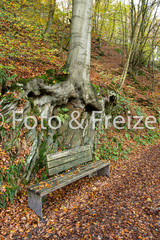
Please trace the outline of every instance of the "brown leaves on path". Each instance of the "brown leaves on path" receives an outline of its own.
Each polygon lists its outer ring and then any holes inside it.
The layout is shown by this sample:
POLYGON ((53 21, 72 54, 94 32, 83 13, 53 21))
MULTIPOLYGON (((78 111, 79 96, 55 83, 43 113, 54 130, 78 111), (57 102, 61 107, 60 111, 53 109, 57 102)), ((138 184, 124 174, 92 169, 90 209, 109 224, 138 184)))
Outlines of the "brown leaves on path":
POLYGON ((87 239, 146 239, 159 239, 160 231, 160 191, 159 187, 160 182, 159 175, 160 167, 159 163, 160 159, 160 145, 148 147, 142 147, 129 157, 131 158, 111 163, 111 176, 109 180, 107 177, 95 177, 91 179, 85 178, 64 188, 54 192, 48 196, 48 201, 44 207, 44 220, 40 221, 36 215, 27 207, 27 196, 22 193, 14 203, 14 206, 10 206, 6 211, 2 210, 0 214, 0 225, 1 235, 8 239, 87 239))

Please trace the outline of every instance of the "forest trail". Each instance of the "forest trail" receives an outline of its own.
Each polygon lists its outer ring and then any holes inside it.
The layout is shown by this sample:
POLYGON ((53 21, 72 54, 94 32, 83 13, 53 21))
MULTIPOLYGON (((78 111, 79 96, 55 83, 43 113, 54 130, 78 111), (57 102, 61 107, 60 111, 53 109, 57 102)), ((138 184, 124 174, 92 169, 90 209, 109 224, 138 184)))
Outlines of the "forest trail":
POLYGON ((159 239, 160 233, 160 181, 159 177, 160 167, 160 144, 152 146, 145 146, 138 148, 136 152, 130 155, 129 159, 125 159, 117 162, 111 162, 111 178, 103 177, 85 178, 53 193, 49 195, 47 204, 43 206, 45 219, 41 222, 38 218, 27 205, 27 196, 25 195, 16 200, 13 206, 6 210, 2 210, 0 214, 1 221, 0 222, 1 234, 9 239, 78 239, 134 239, 132 240, 141 239, 159 239))

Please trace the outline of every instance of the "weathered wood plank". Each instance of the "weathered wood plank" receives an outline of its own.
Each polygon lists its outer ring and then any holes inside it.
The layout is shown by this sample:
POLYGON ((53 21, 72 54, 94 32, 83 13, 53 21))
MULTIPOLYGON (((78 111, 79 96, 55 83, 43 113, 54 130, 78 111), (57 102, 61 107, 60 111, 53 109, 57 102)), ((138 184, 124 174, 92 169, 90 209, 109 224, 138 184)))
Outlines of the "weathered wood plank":
POLYGON ((99 167, 103 168, 102 167, 107 165, 102 162, 96 163, 91 162, 93 163, 86 164, 85 166, 81 167, 78 169, 73 170, 71 173, 67 173, 66 176, 61 176, 58 181, 56 178, 56 183, 59 184, 60 184, 68 179, 74 178, 75 176, 79 174, 84 173, 87 171, 89 171, 93 169, 95 170, 93 171, 97 171, 97 167, 101 166, 99 167))
POLYGON ((67 179, 67 180, 60 183, 52 188, 46 189, 42 192, 41 191, 40 196, 44 196, 51 192, 52 192, 60 188, 70 184, 71 183, 72 183, 82 178, 91 174, 95 171, 97 171, 106 166, 106 164, 103 164, 103 165, 96 168, 93 168, 89 169, 82 173, 83 172, 78 172, 80 173, 76 175, 72 178, 67 179))
POLYGON ((75 155, 73 154, 79 153, 84 151, 88 151, 90 150, 91 152, 91 148, 90 145, 86 145, 86 146, 77 147, 73 149, 68 150, 60 152, 47 155, 47 161, 51 161, 56 159, 65 157, 71 155, 75 155))
POLYGON ((38 187, 40 186, 38 185, 44 186, 42 185, 49 187, 49 184, 53 184, 55 181, 58 182, 62 180, 60 179, 68 179, 66 178, 71 177, 76 174, 73 173, 80 171, 82 172, 85 171, 91 167, 91 168, 95 168, 100 165, 104 164, 108 164, 106 165, 110 164, 103 161, 99 160, 100 161, 97 161, 85 164, 75 168, 76 169, 72 169, 68 172, 64 172, 61 174, 60 174, 57 176, 52 177, 43 181, 39 182, 36 184, 30 186, 27 188, 31 190, 31 191, 37 188, 38 187))
MULTIPOLYGON (((86 177, 88 175, 88 171, 92 170, 95 171, 96 171, 97 165, 96 167, 92 165, 92 166, 89 167, 88 165, 88 168, 81 170, 77 173, 74 173, 75 171, 70 174, 66 174, 63 178, 62 176, 58 181, 55 182, 57 183, 53 182, 52 181, 53 187, 53 189, 57 189, 57 187, 58 186, 59 186, 58 188, 61 187, 62 184, 65 183, 66 183, 66 186, 68 181, 72 182, 76 181, 73 179, 78 176, 86 173, 86 177)), ((47 192, 51 190, 49 188, 45 188, 38 191, 39 195, 40 194, 46 191, 47 192)))
POLYGON ((87 162, 93 160, 89 157, 88 156, 84 157, 80 159, 70 162, 68 162, 62 165, 60 165, 56 167, 48 169, 48 172, 49 176, 53 176, 53 175, 61 172, 76 166, 79 165, 80 165, 87 162))
POLYGON ((60 165, 62 165, 68 162, 71 162, 75 160, 81 159, 85 157, 88 157, 87 161, 86 159, 87 162, 92 160, 92 155, 91 151, 85 151, 83 152, 77 153, 74 155, 67 156, 60 159, 58 159, 51 161, 47 162, 47 165, 48 169, 59 166, 60 165))
POLYGON ((101 161, 97 161, 85 165, 79 168, 80 169, 73 170, 70 172, 64 173, 64 176, 55 177, 50 179, 50 181, 46 180, 38 184, 33 185, 29 188, 31 192, 32 191, 33 191, 42 196, 44 196, 49 193, 58 189, 62 186, 60 185, 66 186, 68 183, 69 185, 68 181, 71 183, 75 181, 76 181, 75 178, 82 175, 83 178, 83 174, 86 176, 103 168, 109 165, 109 163, 105 163, 101 161), (47 192, 45 195, 44 192, 47 192))

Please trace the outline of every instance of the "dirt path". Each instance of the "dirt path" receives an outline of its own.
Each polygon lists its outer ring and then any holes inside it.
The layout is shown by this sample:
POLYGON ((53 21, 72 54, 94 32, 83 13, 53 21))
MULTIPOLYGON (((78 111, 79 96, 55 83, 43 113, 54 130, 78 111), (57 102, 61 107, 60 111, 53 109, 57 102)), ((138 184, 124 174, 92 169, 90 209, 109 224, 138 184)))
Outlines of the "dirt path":
POLYGON ((20 198, 20 202, 15 203, 15 206, 11 210, 1 212, 0 216, 4 216, 0 221, 1 233, 8 239, 64 239, 68 240, 75 239, 91 239, 95 240, 100 239, 130 239, 134 240, 139 239, 160 239, 160 162, 160 145, 157 146, 143 147, 128 159, 126 159, 122 162, 118 161, 112 163, 110 180, 106 177, 95 177, 91 179, 85 178, 60 190, 53 193, 48 197, 48 203, 44 208, 45 221, 40 222, 37 217, 27 206, 27 200, 26 196, 20 198))

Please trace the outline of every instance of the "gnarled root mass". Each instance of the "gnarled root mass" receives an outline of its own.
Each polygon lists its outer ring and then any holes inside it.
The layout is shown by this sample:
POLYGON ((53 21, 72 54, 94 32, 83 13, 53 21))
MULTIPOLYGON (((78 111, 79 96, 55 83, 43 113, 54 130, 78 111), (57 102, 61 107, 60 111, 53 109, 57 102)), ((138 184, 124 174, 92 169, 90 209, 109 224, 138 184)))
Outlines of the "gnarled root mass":
POLYGON ((37 104, 41 106, 47 103, 51 103, 54 106, 60 105, 67 104, 70 99, 77 99, 82 100, 85 106, 89 106, 93 109, 101 110, 101 106, 93 90, 91 85, 86 87, 84 84, 77 88, 72 82, 68 80, 52 86, 46 85, 42 79, 36 78, 32 81, 27 83, 24 89, 25 89, 26 95, 28 97, 33 97, 36 105, 38 105, 37 104))
MULTIPOLYGON (((36 78, 26 84, 27 85, 19 85, 22 91, 19 96, 12 98, 3 98, 0 102, 1 113, 5 116, 6 122, 10 127, 7 134, 0 133, 0 137, 5 145, 4 147, 10 149, 14 146, 16 154, 10 157, 15 158, 24 151, 24 147, 28 149, 27 155, 23 154, 25 163, 23 176, 28 182, 36 164, 40 167, 45 166, 45 160, 47 153, 52 151, 56 152, 60 148, 70 149, 71 148, 87 144, 94 146, 97 141, 96 131, 91 127, 90 121, 92 110, 101 110, 105 112, 106 102, 110 102, 110 98, 103 101, 103 105, 97 98, 95 93, 91 85, 83 86, 83 82, 79 84, 75 84, 71 81, 68 80, 52 86, 45 84, 43 79, 36 78), (35 116, 38 120, 38 116, 45 116, 50 119, 53 116, 61 116, 63 125, 58 129, 51 129, 53 128, 39 126, 33 129, 25 130, 25 118, 29 116, 35 116), (69 123, 71 119, 71 114, 74 110, 79 112, 78 122, 83 123, 83 127, 76 130, 69 127, 69 123), (15 122, 16 129, 12 129, 13 121, 13 111, 20 111, 24 114, 17 114, 16 118, 22 119, 15 122), (64 107, 68 109, 67 113, 62 110, 64 107), (13 139, 10 139, 11 135, 13 139)), ((52 124, 57 124, 53 119, 52 124)))

